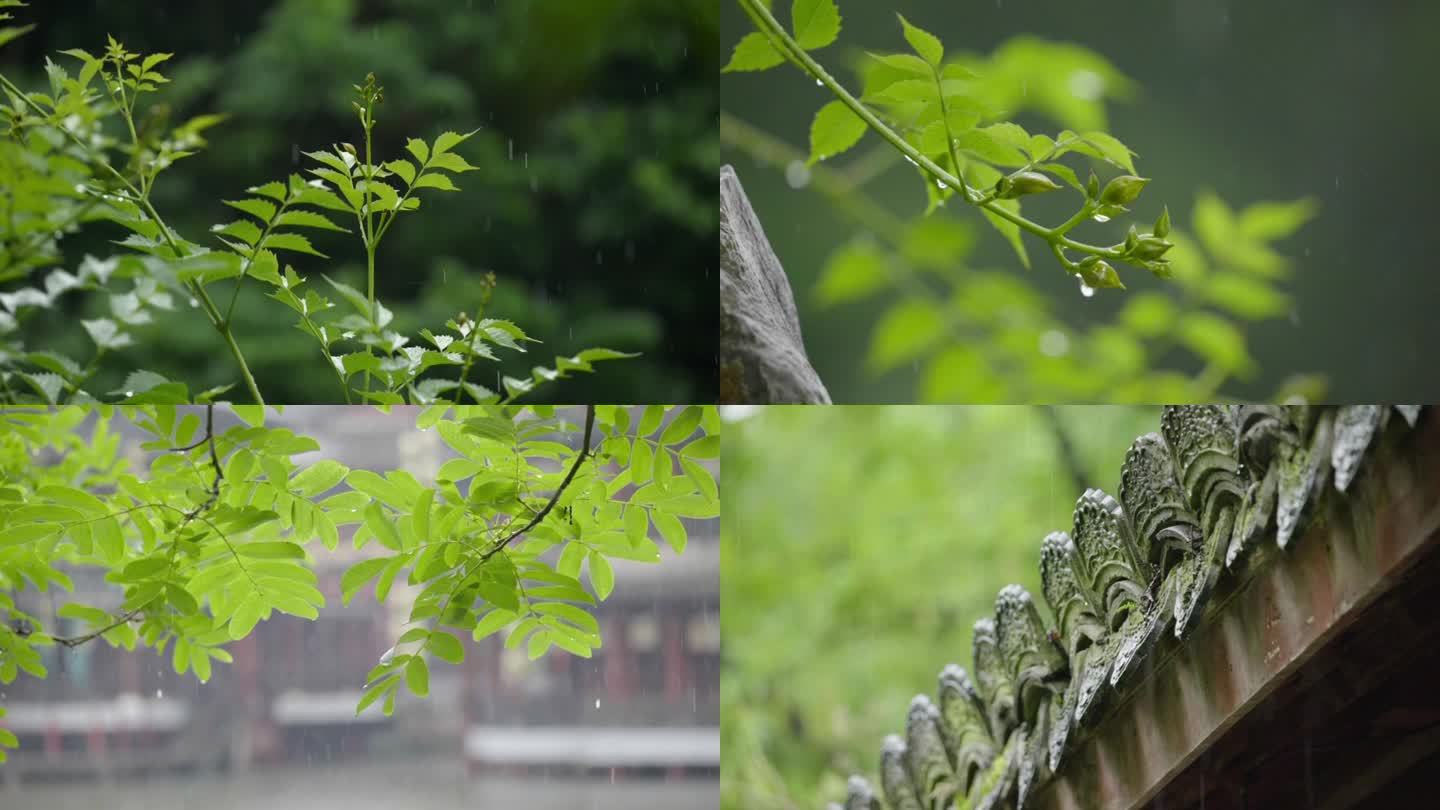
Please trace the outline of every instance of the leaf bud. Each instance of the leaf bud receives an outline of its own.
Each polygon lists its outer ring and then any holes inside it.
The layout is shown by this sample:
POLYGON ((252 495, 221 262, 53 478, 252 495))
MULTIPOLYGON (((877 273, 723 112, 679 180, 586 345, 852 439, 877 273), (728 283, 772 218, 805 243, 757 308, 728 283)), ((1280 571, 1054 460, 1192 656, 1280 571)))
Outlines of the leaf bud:
POLYGON ((1162 209, 1162 213, 1157 220, 1153 229, 1153 234, 1157 237, 1163 238, 1167 237, 1170 230, 1171 224, 1170 216, 1168 210, 1168 205, 1162 209))
POLYGON ((1139 239, 1136 245, 1126 252, 1132 257, 1142 261, 1159 259, 1174 246, 1172 242, 1153 235, 1147 234, 1139 239))
POLYGON ((1078 264, 1078 272, 1085 285, 1094 289, 1115 288, 1124 289, 1124 286, 1115 270, 1106 262, 1092 257, 1078 264))
POLYGON ((1031 171, 1025 171, 1004 177, 997 181, 996 188, 997 197, 1001 199, 1012 199, 1024 195, 1059 190, 1061 186, 1045 174, 1031 171))
POLYGON ((1121 175, 1111 180, 1105 187, 1100 197, 1101 202, 1110 205, 1125 205, 1137 198, 1150 179, 1129 175, 1121 175))

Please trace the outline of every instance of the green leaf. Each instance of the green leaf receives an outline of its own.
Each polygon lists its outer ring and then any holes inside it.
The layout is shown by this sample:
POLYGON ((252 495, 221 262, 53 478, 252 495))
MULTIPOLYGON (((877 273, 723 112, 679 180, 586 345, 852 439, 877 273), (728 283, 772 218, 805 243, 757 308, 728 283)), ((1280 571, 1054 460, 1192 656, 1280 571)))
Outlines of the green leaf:
POLYGON ((342 574, 340 582, 342 594, 342 601, 346 606, 358 590, 371 580, 391 562, 390 558, 373 558, 364 560, 349 568, 342 574))
POLYGON ((420 543, 427 543, 430 539, 430 512, 434 494, 433 490, 426 488, 421 490, 414 507, 413 524, 415 535, 420 543))
POLYGON ((821 276, 816 292, 820 302, 829 305, 860 299, 886 286, 887 280, 884 254, 871 238, 861 237, 850 241, 831 254, 821 272, 821 276))
POLYGON ((342 481, 349 471, 345 466, 336 461, 326 459, 300 471, 290 480, 288 487, 307 498, 332 489, 342 481))
POLYGON ((271 542, 252 542, 239 545, 235 547, 238 555, 260 559, 303 559, 305 555, 303 548, 294 543, 281 541, 271 542))
POLYGON ((89 624, 102 627, 110 624, 113 620, 112 615, 98 608, 78 603, 71 602, 61 606, 57 612, 58 617, 75 619, 89 624))
POLYGON ((229 637, 233 640, 238 640, 247 636, 258 622, 262 613, 264 606, 259 594, 251 593, 240 604, 230 618, 228 628, 229 637))
POLYGON ((872 369, 878 372, 887 371, 916 358, 936 344, 945 332, 944 316, 935 302, 929 299, 911 298, 896 303, 880 318, 875 327, 867 362, 872 369))
POLYGON ((806 51, 822 48, 834 42, 838 36, 841 26, 841 19, 834 0, 795 0, 792 6, 792 26, 796 42, 806 51))
POLYGON ((652 435, 661 425, 665 411, 664 406, 656 404, 647 405, 638 424, 636 432, 637 437, 647 437, 652 435))
POLYGON ((673 515, 660 510, 654 510, 651 514, 651 520, 667 543, 677 553, 683 553, 688 543, 688 535, 683 523, 673 515))
POLYGON ((530 637, 527 647, 527 655, 529 660, 534 661, 541 657, 548 650, 552 643, 552 634, 547 630, 540 630, 530 637))
POLYGON ((265 421, 264 406, 260 405, 231 405, 231 409, 235 416, 247 424, 253 427, 259 427, 263 426, 265 421))
POLYGON ((699 463, 687 457, 681 457, 680 461, 687 477, 696 484, 697 489, 710 501, 718 501, 718 488, 709 470, 699 463))
POLYGON ((1265 281, 1251 276, 1233 272, 1218 273, 1207 279, 1202 288, 1206 298, 1220 308, 1239 317, 1252 320, 1261 319, 1283 314, 1290 306, 1289 298, 1265 281))
POLYGON ((933 72, 931 64, 925 60, 914 55, 901 53, 890 54, 868 53, 867 55, 883 64, 892 68, 926 77, 933 77, 933 72))
POLYGON ((1132 158, 1133 152, 1115 137, 1104 132, 1094 131, 1083 134, 1085 140, 1096 147, 1104 158, 1124 168, 1132 174, 1136 173, 1132 158))
POLYGON ((1131 296, 1120 314, 1120 322, 1131 331, 1143 337, 1155 337, 1169 330, 1173 324, 1177 313, 1176 308, 1170 297, 1160 293, 1146 292, 1131 296))
POLYGON ((649 520, 644 507, 632 505, 627 507, 624 516, 625 533, 632 544, 638 544, 647 537, 649 526, 649 520))
POLYGON ((736 46, 729 61, 721 71, 725 72, 762 71, 781 64, 785 59, 762 32, 751 32, 744 36, 736 46))
POLYGON ((679 415, 675 417, 667 427, 661 437, 661 443, 668 446, 676 444, 690 437, 699 424, 703 411, 701 407, 692 405, 685 408, 679 415))
POLYGON ((418 189, 423 188, 431 188, 448 191, 458 191, 459 189, 450 179, 448 176, 441 174, 425 174, 418 178, 414 184, 414 188, 418 189))
POLYGON ((278 202, 283 202, 288 194, 285 184, 278 181, 273 181, 262 185, 252 187, 245 189, 249 193, 265 196, 278 202))
POLYGON ((406 148, 416 159, 422 165, 428 163, 430 155, 429 147, 421 140, 416 138, 411 138, 407 141, 406 148))
POLYGON ((412 184, 417 174, 416 167, 408 161, 404 160, 395 160, 384 163, 383 167, 401 178, 407 186, 412 184))
POLYGON ((98 347, 108 350, 120 349, 132 344, 131 336, 120 331, 119 326, 111 319, 97 319, 95 320, 82 320, 82 325, 98 347))
POLYGON ((446 131, 436 138, 432 150, 432 154, 437 157, 448 151, 475 134, 478 129, 462 135, 453 131, 446 131))
POLYGON ((680 452, 682 456, 690 458, 705 459, 719 458, 721 449, 721 437, 717 435, 709 435, 688 443, 680 452))
POLYGON ((1244 375, 1252 369, 1253 363, 1246 350, 1244 336, 1233 324, 1214 314, 1203 312, 1193 312, 1183 318, 1179 324, 1180 340, 1196 354, 1230 372, 1244 375))
POLYGON ((429 677, 428 666, 423 657, 415 656, 406 664, 405 675, 406 683, 411 692, 417 696, 423 697, 429 694, 429 677))
POLYGON ((653 468, 653 451, 649 443, 643 439, 636 439, 631 452, 630 463, 631 481, 636 484, 642 484, 650 480, 653 468))
POLYGON ((437 154, 430 163, 430 168, 440 169, 456 173, 478 170, 478 167, 468 163, 462 156, 454 153, 437 154))
MULTIPOLYGON (((281 214, 275 222, 275 226, 306 227, 348 233, 348 229, 341 227, 325 216, 311 211, 291 209, 281 214)), ((267 245, 272 244, 267 240, 267 245)))
POLYGON ((403 550, 404 544, 393 522, 383 508, 378 502, 373 502, 365 509, 365 524, 379 541, 388 548, 398 551, 403 550))
POLYGON ((441 631, 437 631, 430 636, 429 649, 439 658, 453 664, 459 664, 463 662, 465 654, 463 646, 460 641, 448 633, 441 631))
POLYGON ((478 641, 498 631, 514 621, 517 615, 515 612, 497 608, 486 613, 476 624, 472 632, 472 639, 478 641))
POLYGON ((584 632, 598 636, 600 632, 600 625, 594 616, 585 610, 569 604, 558 602, 548 602, 546 603, 537 603, 532 606, 534 611, 541 614, 552 616, 571 622, 584 632))
POLYGON ((614 576, 613 569, 609 561, 600 553, 592 551, 589 556, 589 571, 591 583, 597 597, 602 600, 607 598, 614 589, 614 576))
POLYGON ((299 234, 287 233, 276 233, 272 232, 266 236, 263 242, 263 247, 272 250, 282 249, 311 255, 323 258, 329 258, 325 255, 314 249, 307 238, 299 234))
MULTIPOLYGON (((235 201, 226 200, 222 201, 225 205, 249 214, 266 223, 270 222, 275 216, 277 209, 275 204, 266 200, 255 198, 250 198, 245 200, 235 201)), ((252 244, 253 240, 245 240, 252 244)))
POLYGON ((897 14, 902 24, 905 39, 920 57, 933 67, 938 67, 943 60, 944 55, 943 46, 940 40, 928 32, 912 24, 902 15, 897 14))
POLYGON ((1264 202, 1251 205, 1239 213, 1238 230, 1245 237, 1260 241, 1269 241, 1289 236, 1314 217, 1318 210, 1318 204, 1314 199, 1307 198, 1289 202, 1264 202))
POLYGON ((970 129, 956 135, 956 147, 992 164, 1008 167, 1017 167, 1025 165, 1029 162, 1021 148, 1013 144, 1010 138, 1006 137, 1009 131, 996 125, 987 127, 970 129))
POLYGON ((867 126, 846 104, 838 100, 829 102, 820 108, 812 123, 810 131, 810 155, 807 163, 811 165, 847 151, 856 144, 865 133, 867 126))

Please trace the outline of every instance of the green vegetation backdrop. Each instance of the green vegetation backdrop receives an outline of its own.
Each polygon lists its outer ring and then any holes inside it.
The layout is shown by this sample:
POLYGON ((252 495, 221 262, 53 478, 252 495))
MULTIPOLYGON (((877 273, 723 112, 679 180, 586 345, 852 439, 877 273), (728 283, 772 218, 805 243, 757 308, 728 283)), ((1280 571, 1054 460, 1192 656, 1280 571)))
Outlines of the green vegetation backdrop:
MULTIPOLYGON (((1440 279, 1424 270, 1435 250, 1432 230, 1423 225, 1438 167, 1425 139, 1440 121, 1430 98, 1440 56, 1424 39, 1440 22, 1436 4, 1199 0, 1184 3, 908 0, 838 0, 839 36, 813 53, 852 92, 879 86, 858 78, 869 53, 909 53, 896 12, 943 40, 945 59, 978 68, 980 85, 999 94, 1001 115, 1035 132, 1104 129, 1136 152, 1138 173, 1153 179, 1131 215, 1078 229, 1080 239, 1116 243, 1131 220, 1144 231, 1165 202, 1179 231, 1206 250, 1208 274, 1182 239, 1171 253, 1174 280, 1121 270, 1127 290, 1103 290, 1086 299, 1032 237, 1033 270, 1028 271, 975 210, 954 203, 930 218, 950 226, 917 229, 893 247, 887 225, 922 222, 926 189, 898 153, 870 132, 849 153, 807 167, 813 118, 835 95, 791 66, 721 75, 722 159, 736 168, 794 287, 811 359, 837 402, 941 400, 1060 401, 1172 400, 1107 381, 1087 396, 1027 397, 1024 391, 1085 387, 1055 357, 1085 363, 1084 376, 1139 382, 1144 369, 1164 368, 1204 383, 1209 367, 1228 367, 1220 391, 1238 397, 1272 397, 1294 374, 1321 374, 1333 399, 1435 399, 1440 383, 1426 349, 1440 340, 1440 322, 1432 316, 1440 279), (948 308, 972 336, 948 343, 970 349, 931 357, 885 350, 884 331, 917 344, 918 318, 893 316, 907 296, 896 281, 870 293, 846 294, 838 280, 855 278, 876 245, 905 258, 932 288, 963 287, 963 301, 948 308), (1290 263, 1288 272, 1231 275, 1242 239, 1204 199, 1208 188, 1236 212, 1261 201, 1313 200, 1316 218, 1273 246, 1290 263), (1161 341, 1143 323, 1179 321, 1145 303, 1173 293, 1179 309, 1209 314, 1182 342, 1161 341), (1011 384, 1008 391, 992 384, 975 351, 1021 358, 1019 372, 985 360, 1011 384), (830 204, 834 188, 860 185, 872 205, 830 204), (1028 335, 1001 316, 1007 311, 1036 328, 1028 335), (981 381, 957 391, 956 376, 981 381), (945 363, 965 375, 931 372, 945 363)), ((812 45, 828 42, 829 0, 771 2, 777 20, 789 28, 793 6, 810 15, 812 45)), ((725 57, 755 26, 738 2, 725 0, 720 25, 725 57)), ((1075 194, 1058 192, 1025 199, 1027 214, 1048 225, 1063 221, 1075 194)), ((1166 391, 1186 391, 1158 379, 1166 391)))
MULTIPOLYGON (((214 223, 234 218, 221 204, 253 184, 303 171, 314 164, 301 153, 359 139, 351 100, 368 71, 386 88, 375 136, 377 153, 403 156, 406 137, 482 128, 460 151, 479 171, 464 176, 458 191, 412 217, 381 246, 378 292, 395 311, 398 330, 408 335, 475 308, 488 271, 499 278, 487 315, 512 319, 541 341, 529 356, 507 357, 504 373, 524 378, 531 365, 596 345, 644 355, 546 387, 545 401, 638 402, 708 400, 716 391, 714 345, 717 323, 714 266, 718 9, 712 0, 592 0, 583 4, 464 2, 433 0, 288 0, 244 4, 128 3, 58 0, 15 9, 15 24, 37 24, 36 30, 0 50, 0 71, 29 87, 45 87, 44 58, 76 68, 59 50, 77 47, 100 53, 111 33, 134 52, 175 52, 160 101, 171 125, 200 113, 223 112, 230 117, 206 133, 210 148, 178 164, 158 184, 152 200, 173 227, 199 241, 214 223)), ((340 392, 284 309, 264 299, 258 286, 241 295, 235 330, 265 394, 273 402, 337 402, 340 392)), ((234 367, 209 323, 197 311, 143 328, 94 391, 118 388, 125 369, 150 368, 188 383, 191 391, 237 381, 234 367)), ((29 344, 87 357, 89 340, 77 321, 109 314, 105 298, 71 296, 65 318, 45 319, 29 344)), ((340 266, 340 278, 364 290, 365 255, 354 236, 319 233, 314 243, 340 266)), ((100 224, 62 242, 71 269, 87 252, 107 256, 124 231, 100 224)), ((308 275, 310 257, 294 256, 297 271, 308 275)))
POLYGON ((1135 436, 1158 428, 1159 408, 1115 406, 912 406, 828 408, 770 406, 728 429, 723 450, 728 480, 721 531, 722 624, 726 638, 722 671, 722 808, 817 808, 844 796, 844 780, 852 772, 874 777, 883 735, 903 728, 905 708, 913 694, 933 691, 938 672, 949 662, 970 666, 972 623, 992 611, 997 590, 1014 581, 1039 594, 1039 545, 1047 532, 1069 528, 1074 502, 1086 486, 1115 490, 1124 454, 1135 436))

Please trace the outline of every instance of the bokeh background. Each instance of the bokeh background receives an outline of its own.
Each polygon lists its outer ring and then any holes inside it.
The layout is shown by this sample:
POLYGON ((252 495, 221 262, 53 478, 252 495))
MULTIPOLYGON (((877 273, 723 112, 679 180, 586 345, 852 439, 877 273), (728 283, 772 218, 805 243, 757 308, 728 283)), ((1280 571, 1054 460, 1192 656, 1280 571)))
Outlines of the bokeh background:
MULTIPOLYGON (((1020 33, 1082 45, 1104 56, 1137 84, 1130 100, 1109 105, 1109 129, 1139 154, 1138 169, 1153 181, 1137 213, 1168 203, 1177 224, 1187 226, 1197 190, 1211 187, 1232 205, 1312 197, 1319 203, 1319 217, 1277 248, 1295 260, 1290 313, 1245 328, 1260 373, 1222 389, 1232 397, 1266 397, 1297 372, 1324 374, 1330 399, 1341 401, 1434 400, 1440 393, 1432 349, 1440 340, 1434 305, 1440 298, 1440 276, 1430 271, 1440 238, 1428 222, 1440 173, 1430 142, 1440 122, 1440 108, 1431 103, 1440 55, 1427 38, 1440 24, 1440 5, 1392 0, 1358 3, 1330 0, 1117 2, 900 0, 839 2, 844 24, 839 41, 819 55, 850 88, 857 85, 852 66, 862 50, 904 51, 896 10, 942 38, 949 52, 988 53, 1020 33)), ((905 401, 917 375, 908 365, 880 379, 867 374, 863 362, 870 328, 883 310, 882 299, 822 308, 815 293, 817 274, 828 254, 849 237, 851 228, 811 189, 792 190, 784 174, 725 144, 721 159, 735 166, 795 289, 808 350, 836 402, 905 401)), ((722 110, 806 151, 811 117, 831 96, 792 67, 761 73, 734 73, 721 76, 722 110)), ((1130 295, 1168 284, 1139 271, 1123 274, 1129 289, 1082 298, 1035 239, 1028 241, 1036 269, 1026 273, 1003 241, 971 210, 949 210, 940 216, 973 220, 981 237, 972 265, 1017 273, 1048 297, 1076 328, 1112 320, 1130 295)), ((923 209, 925 201, 913 171, 895 169, 866 187, 881 204, 905 218, 923 209)), ((727 53, 752 26, 736 3, 722 3, 721 42, 727 53)), ((1053 134, 1055 123, 1024 115, 1017 122, 1053 134)), ((1200 364, 1177 353, 1170 366, 1193 375, 1200 364)), ((869 133, 855 154, 881 142, 869 133)), ((788 3, 779 3, 777 17, 788 24, 788 3)))
MULTIPOLYGON (((717 312, 715 264, 717 136, 718 7, 714 0, 589 0, 579 3, 472 0, 289 0, 225 3, 47 0, 16 10, 16 23, 39 23, 35 31, 0 50, 0 71, 28 86, 44 83, 43 57, 73 63, 55 51, 78 47, 101 53, 108 33, 136 52, 175 52, 165 71, 173 83, 151 98, 170 105, 172 123, 203 112, 225 112, 230 119, 207 133, 212 147, 162 175, 152 200, 171 224, 201 242, 210 225, 234 217, 219 201, 314 165, 300 153, 361 138, 351 105, 353 86, 373 71, 386 91, 375 135, 378 155, 402 156, 406 138, 483 128, 458 151, 481 170, 458 176, 459 194, 434 196, 390 233, 380 249, 377 289, 405 335, 440 326, 462 310, 474 315, 482 273, 493 270, 500 283, 487 315, 511 319, 544 342, 507 363, 503 373, 524 377, 532 367, 595 345, 644 353, 640 359, 603 364, 599 373, 548 386, 534 398, 562 402, 708 401, 715 397, 717 312)), ((268 400, 275 402, 333 402, 341 396, 307 339, 293 333, 291 313, 253 288, 241 296, 235 331, 268 400)), ((111 359, 115 379, 100 379, 93 390, 115 389, 125 368, 147 368, 188 383, 192 391, 235 380, 235 372, 215 332, 196 310, 137 335, 139 346, 111 359)), ((336 261, 340 278, 363 290, 364 252, 354 234, 318 233, 315 246, 336 261)), ((88 357, 88 338, 73 320, 47 319, 30 342, 88 357)), ((102 224, 62 243, 75 264, 87 252, 108 256, 117 233, 102 224)), ((323 260, 295 255, 296 269, 306 276, 321 268, 323 260)))
POLYGON ((727 481, 721 531, 721 621, 725 639, 721 663, 722 809, 810 810, 844 797, 846 776, 859 773, 875 782, 883 735, 903 731, 905 710, 915 693, 934 693, 938 673, 949 662, 971 667, 972 622, 993 613, 994 596, 1007 584, 1020 583, 1039 598, 1039 547, 1046 533, 1071 527, 1074 503, 1087 486, 1115 493, 1125 452, 1136 436, 1159 429, 1160 408, 1120 406, 858 406, 838 408, 733 406, 722 413, 737 424, 727 426, 724 453, 727 481))

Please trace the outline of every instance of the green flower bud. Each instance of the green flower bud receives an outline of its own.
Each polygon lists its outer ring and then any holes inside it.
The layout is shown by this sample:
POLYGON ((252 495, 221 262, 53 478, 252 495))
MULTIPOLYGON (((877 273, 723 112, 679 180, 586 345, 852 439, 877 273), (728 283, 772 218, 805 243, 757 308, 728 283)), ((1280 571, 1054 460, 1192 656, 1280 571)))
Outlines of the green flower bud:
POLYGON ((1025 171, 1001 178, 996 185, 996 194, 999 199, 1012 199, 1020 196, 1057 190, 1063 188, 1046 174, 1030 171, 1025 171))
POLYGON ((1127 252, 1131 257, 1143 261, 1159 259, 1174 246, 1172 242, 1156 236, 1147 234, 1139 239, 1137 244, 1127 252))
POLYGON ((1092 170, 1089 175, 1086 188, 1087 198, 1092 199, 1098 198, 1100 191, 1098 178, 1092 170))
POLYGON ((1155 223, 1153 230, 1153 234, 1158 237, 1163 238, 1167 237, 1171 226, 1170 216, 1168 210, 1168 205, 1162 209, 1162 213, 1155 223))
POLYGON ((1127 234, 1124 244, 1124 252, 1128 254, 1133 251, 1138 243, 1139 236, 1133 223, 1129 228, 1127 234))
POLYGON ((1081 262, 1078 267, 1079 275, 1086 286, 1096 289, 1113 288, 1124 289, 1124 286, 1115 270, 1106 261, 1091 258, 1081 262))
POLYGON ((1101 202, 1111 205, 1125 205, 1137 198, 1150 179, 1129 175, 1121 175, 1111 180, 1105 187, 1100 196, 1101 202))

